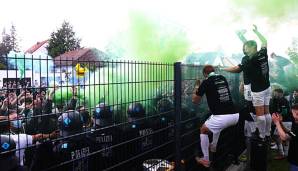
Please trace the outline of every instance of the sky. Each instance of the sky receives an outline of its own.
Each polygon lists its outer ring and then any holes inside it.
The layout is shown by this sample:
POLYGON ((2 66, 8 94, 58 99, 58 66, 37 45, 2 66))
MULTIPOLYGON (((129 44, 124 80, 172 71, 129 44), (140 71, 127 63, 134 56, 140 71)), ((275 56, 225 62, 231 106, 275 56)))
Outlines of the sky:
POLYGON ((191 43, 191 52, 223 50, 226 54, 230 54, 234 52, 241 52, 242 44, 235 35, 235 31, 241 29, 247 29, 247 35, 248 39, 257 39, 252 32, 252 25, 256 24, 261 33, 263 33, 268 40, 268 51, 283 55, 285 55, 287 47, 290 45, 293 37, 298 37, 298 22, 297 18, 298 4, 293 0, 264 0, 265 8, 261 1, 253 0, 213 0, 185 0, 181 1, 169 0, 160 0, 156 1, 148 0, 8 0, 0 0, 2 7, 0 11, 0 29, 6 28, 7 31, 13 23, 16 27, 18 36, 20 43, 21 50, 25 50, 29 48, 37 42, 42 41, 49 38, 51 33, 59 28, 64 20, 69 21, 72 25, 78 37, 82 39, 81 45, 85 47, 94 47, 103 50, 107 44, 121 32, 125 31, 128 27, 129 23, 129 15, 131 11, 138 11, 157 21, 161 21, 178 27, 185 32, 187 37, 191 43), (276 9, 276 4, 280 7, 276 9))

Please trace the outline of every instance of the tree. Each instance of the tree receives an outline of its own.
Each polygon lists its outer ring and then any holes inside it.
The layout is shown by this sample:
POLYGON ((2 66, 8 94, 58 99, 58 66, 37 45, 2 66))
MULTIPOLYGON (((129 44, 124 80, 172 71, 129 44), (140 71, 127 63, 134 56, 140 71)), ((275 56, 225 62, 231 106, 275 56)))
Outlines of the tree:
POLYGON ((73 27, 71 26, 69 22, 64 21, 62 24, 61 28, 56 31, 51 33, 51 39, 50 37, 48 48, 47 46, 48 53, 50 56, 55 57, 59 56, 59 55, 69 51, 75 50, 80 48, 80 43, 81 39, 80 39, 75 36, 75 32, 73 31, 73 27))
POLYGON ((15 51, 16 52, 20 52, 19 50, 17 36, 16 29, 14 25, 12 25, 10 31, 10 44, 11 50, 15 51))
POLYGON ((293 39, 291 47, 288 48, 288 54, 290 58, 295 64, 297 67, 298 65, 298 38, 296 37, 297 38, 293 38, 293 39))
POLYGON ((7 34, 5 29, 4 27, 2 34, 2 39, 0 43, 0 56, 3 57, 4 57, 10 52, 11 48, 11 38, 9 34, 7 34))
POLYGON ((11 39, 10 35, 6 33, 5 29, 4 27, 2 34, 2 38, 0 44, 0 69, 6 69, 7 64, 6 59, 7 54, 11 51, 11 45, 10 43, 11 39))
POLYGON ((1 37, 2 36, 0 43, 0 69, 5 69, 7 64, 6 59, 7 54, 11 51, 19 52, 18 41, 16 31, 16 29, 14 25, 12 25, 10 30, 10 34, 6 33, 6 31, 4 27, 1 37))
POLYGON ((16 29, 14 25, 12 25, 10 30, 10 34, 6 33, 5 27, 3 30, 2 35, 2 39, 0 43, 0 56, 3 57, 5 56, 11 51, 19 52, 18 42, 17 38, 16 29))

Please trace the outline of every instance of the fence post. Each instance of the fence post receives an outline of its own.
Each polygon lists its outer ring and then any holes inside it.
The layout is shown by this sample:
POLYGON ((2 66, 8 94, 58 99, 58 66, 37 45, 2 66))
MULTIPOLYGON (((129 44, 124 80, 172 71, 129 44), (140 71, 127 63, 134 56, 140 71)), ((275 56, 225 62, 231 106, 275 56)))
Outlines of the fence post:
POLYGON ((174 93, 175 111, 175 154, 176 152, 175 159, 175 170, 181 171, 181 149, 180 151, 181 145, 180 135, 181 119, 181 104, 182 88, 181 83, 182 85, 181 70, 181 62, 176 62, 174 65, 174 93))

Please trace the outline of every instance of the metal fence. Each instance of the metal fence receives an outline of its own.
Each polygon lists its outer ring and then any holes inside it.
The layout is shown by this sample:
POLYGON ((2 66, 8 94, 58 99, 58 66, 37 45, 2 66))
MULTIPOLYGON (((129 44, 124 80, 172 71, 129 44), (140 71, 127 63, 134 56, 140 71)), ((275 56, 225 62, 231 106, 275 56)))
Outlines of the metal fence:
MULTIPOLYGON (((201 72, 202 66, 176 64, 123 61, 100 61, 66 60, 53 61, 49 58, 19 57, 6 57, 7 65, 13 69, 1 70, 1 85, 0 99, 1 103, 0 124, 1 138, 0 169, 8 170, 14 167, 25 168, 29 170, 145 170, 153 169, 157 167, 171 167, 177 170, 192 170, 195 164, 193 158, 198 153, 199 137, 199 127, 208 116, 208 107, 205 99, 200 106, 192 105, 191 96, 196 79, 203 79, 201 72), (13 163, 8 165, 7 161, 13 163)), ((229 83, 235 101, 239 101, 239 76, 225 73, 229 83)))

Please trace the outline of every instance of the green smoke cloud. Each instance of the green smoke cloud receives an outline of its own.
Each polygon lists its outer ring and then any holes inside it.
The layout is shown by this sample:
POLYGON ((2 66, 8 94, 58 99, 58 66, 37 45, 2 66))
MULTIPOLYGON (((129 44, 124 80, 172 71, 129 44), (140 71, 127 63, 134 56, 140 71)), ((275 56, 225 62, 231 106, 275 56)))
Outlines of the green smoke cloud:
POLYGON ((254 14, 255 12, 255 15, 260 16, 267 17, 274 20, 279 20, 292 15, 297 15, 298 7, 298 1, 296 0, 231 0, 232 4, 233 3, 238 7, 242 9, 246 9, 250 10, 250 8, 254 14))
MULTIPOLYGON (((104 102, 110 105, 121 104, 126 109, 129 103, 136 101, 143 103, 146 107, 155 96, 162 92, 172 92, 173 84, 173 63, 182 59, 188 52, 190 44, 185 33, 178 28, 171 25, 163 24, 150 19, 141 13, 132 12, 130 15, 129 29, 125 32, 121 33, 119 37, 113 40, 112 44, 109 48, 115 48, 109 52, 117 52, 116 56, 120 55, 133 57, 132 59, 136 61, 149 61, 153 63, 126 62, 112 63, 106 63, 106 67, 98 69, 94 72, 90 73, 89 78, 85 85, 84 89, 79 89, 78 92, 82 102, 87 102, 88 108, 93 108, 100 102, 104 102)), ((66 89, 62 89, 56 93, 57 100, 55 99, 56 102, 67 99, 66 97, 71 97, 70 91, 66 89)))
POLYGON ((177 26, 168 22, 158 21, 151 18, 140 12, 133 11, 129 13, 129 18, 128 29, 118 34, 117 37, 111 40, 110 44, 113 44, 112 51, 116 53, 115 57, 116 56, 124 57, 128 57, 133 60, 138 61, 147 61, 154 62, 173 63, 179 61, 186 55, 189 53, 190 43, 185 32, 177 26))

